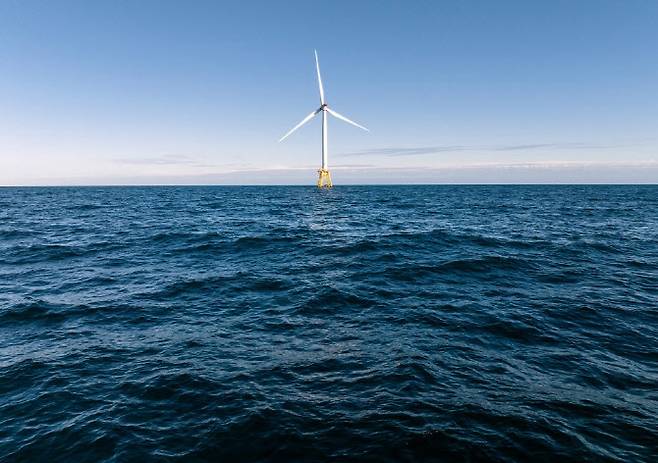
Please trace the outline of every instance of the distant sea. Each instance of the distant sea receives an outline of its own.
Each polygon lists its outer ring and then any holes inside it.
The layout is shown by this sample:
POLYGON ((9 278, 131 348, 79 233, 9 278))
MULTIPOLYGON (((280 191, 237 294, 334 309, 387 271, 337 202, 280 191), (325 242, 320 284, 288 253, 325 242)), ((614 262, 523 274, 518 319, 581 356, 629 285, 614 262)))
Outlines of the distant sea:
POLYGON ((310 187, 152 187, 0 188, 0 462, 264 462, 567 461, 658 462, 658 186, 338 186, 327 192, 310 187))

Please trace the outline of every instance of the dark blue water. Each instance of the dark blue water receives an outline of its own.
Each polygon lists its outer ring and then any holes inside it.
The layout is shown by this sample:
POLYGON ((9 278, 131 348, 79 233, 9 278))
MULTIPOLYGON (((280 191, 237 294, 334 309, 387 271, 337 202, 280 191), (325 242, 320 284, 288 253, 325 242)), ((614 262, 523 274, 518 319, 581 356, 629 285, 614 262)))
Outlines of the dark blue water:
POLYGON ((328 191, 297 187, 0 188, 0 461, 96 462, 153 461, 530 461, 658 461, 658 186, 426 186, 338 187, 328 191))

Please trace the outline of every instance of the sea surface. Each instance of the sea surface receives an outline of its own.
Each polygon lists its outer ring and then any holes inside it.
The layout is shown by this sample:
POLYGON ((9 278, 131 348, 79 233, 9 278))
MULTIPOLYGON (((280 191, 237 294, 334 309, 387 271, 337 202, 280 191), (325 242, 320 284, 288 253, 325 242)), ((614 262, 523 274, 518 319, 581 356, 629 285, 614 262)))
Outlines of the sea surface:
POLYGON ((658 462, 658 186, 339 186, 323 192, 310 187, 158 187, 0 188, 0 462, 256 462, 577 461, 658 462))

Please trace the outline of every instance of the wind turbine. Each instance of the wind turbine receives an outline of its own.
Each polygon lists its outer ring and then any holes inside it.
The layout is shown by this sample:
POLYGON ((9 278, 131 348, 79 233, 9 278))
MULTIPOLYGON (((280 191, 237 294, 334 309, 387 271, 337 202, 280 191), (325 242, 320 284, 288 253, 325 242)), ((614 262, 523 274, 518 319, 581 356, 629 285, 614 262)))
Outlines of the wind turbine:
POLYGON ((331 177, 328 168, 328 134, 327 130, 328 114, 333 116, 359 128, 369 132, 368 129, 352 121, 346 117, 329 108, 325 100, 323 87, 321 78, 317 51, 314 50, 321 106, 307 116, 298 124, 282 137, 278 142, 281 142, 298 129, 309 121, 319 113, 322 112, 322 158, 321 169, 318 170, 319 176, 317 183, 318 188, 324 187, 328 188, 332 187, 331 177))

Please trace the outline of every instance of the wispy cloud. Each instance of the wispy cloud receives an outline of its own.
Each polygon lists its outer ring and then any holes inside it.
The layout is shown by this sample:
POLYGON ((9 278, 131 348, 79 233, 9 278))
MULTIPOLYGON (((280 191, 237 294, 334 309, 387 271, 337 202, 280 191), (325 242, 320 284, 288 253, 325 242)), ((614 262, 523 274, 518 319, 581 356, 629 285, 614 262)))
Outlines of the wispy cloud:
POLYGON ((334 169, 356 169, 371 168, 380 167, 375 164, 336 164, 331 167, 334 169))
POLYGON ((162 155, 162 156, 134 158, 118 158, 113 161, 121 164, 140 165, 158 165, 162 166, 173 165, 183 165, 195 167, 213 167, 212 164, 203 163, 191 157, 184 155, 162 155))
POLYGON ((430 146, 405 148, 399 147, 375 148, 348 153, 340 154, 344 156, 378 155, 391 156, 406 156, 451 152, 464 151, 469 149, 469 146, 453 145, 447 145, 443 146, 430 146))
POLYGON ((379 155, 395 157, 400 156, 408 156, 443 153, 470 151, 497 151, 501 152, 539 150, 589 149, 591 150, 616 148, 629 145, 596 144, 579 142, 558 142, 554 143, 517 144, 505 145, 443 145, 412 147, 396 147, 374 148, 348 153, 343 153, 342 156, 354 156, 379 155))

